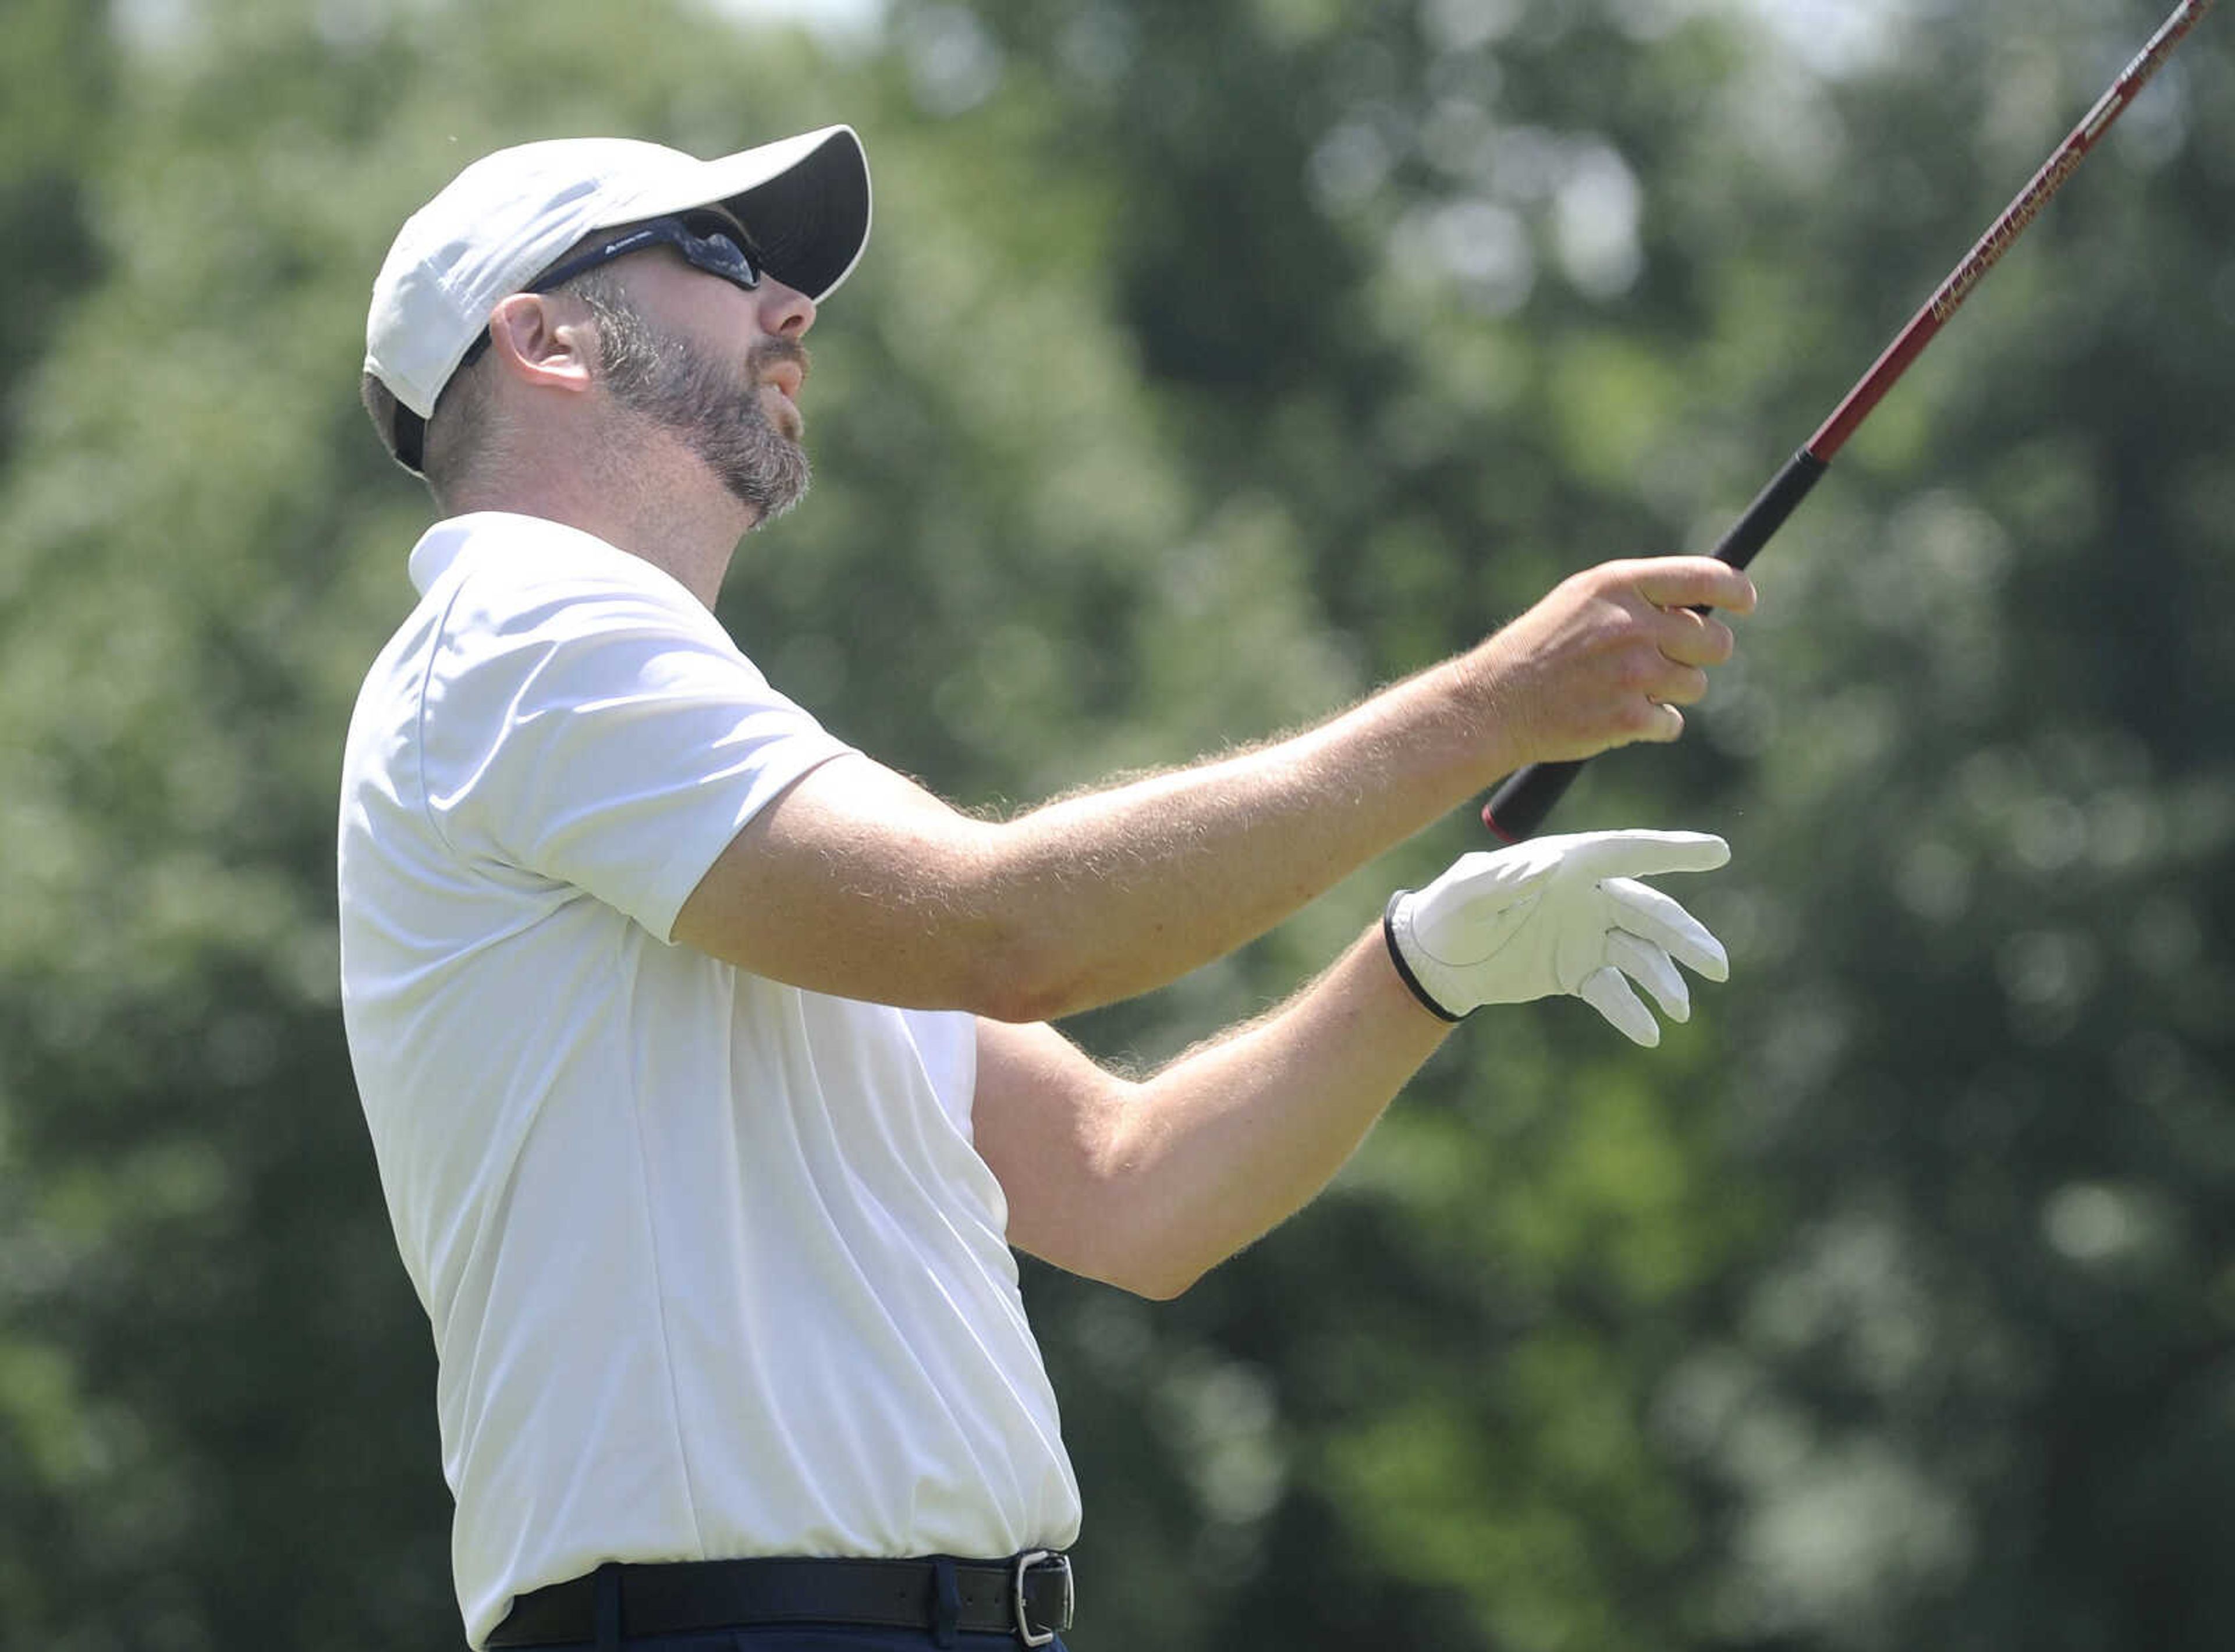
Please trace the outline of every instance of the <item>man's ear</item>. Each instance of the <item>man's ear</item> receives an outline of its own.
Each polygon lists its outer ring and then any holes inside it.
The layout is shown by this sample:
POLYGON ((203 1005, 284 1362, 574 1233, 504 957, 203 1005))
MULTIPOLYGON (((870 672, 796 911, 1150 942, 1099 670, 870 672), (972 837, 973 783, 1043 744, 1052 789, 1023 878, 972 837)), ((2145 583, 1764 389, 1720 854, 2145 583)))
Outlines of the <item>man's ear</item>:
POLYGON ((501 370, 544 388, 586 391, 593 380, 594 324, 580 305, 553 294, 515 293, 499 301, 489 319, 492 351, 501 370))

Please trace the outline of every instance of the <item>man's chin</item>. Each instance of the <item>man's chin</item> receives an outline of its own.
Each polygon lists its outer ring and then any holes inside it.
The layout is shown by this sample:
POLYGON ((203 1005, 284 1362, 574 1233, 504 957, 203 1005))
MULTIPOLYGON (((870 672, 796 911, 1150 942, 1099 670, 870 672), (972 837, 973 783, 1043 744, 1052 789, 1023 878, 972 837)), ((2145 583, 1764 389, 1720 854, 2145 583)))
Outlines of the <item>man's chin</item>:
POLYGON ((711 466, 732 496, 754 511, 759 522, 770 521, 792 509, 807 493, 812 473, 804 447, 777 427, 757 397, 737 405, 738 416, 724 429, 699 428, 692 442, 699 456, 711 466))
POLYGON ((790 462, 773 467, 756 466, 750 473, 725 473, 725 482, 733 495, 756 512, 755 527, 764 526, 789 513, 805 498, 811 482, 811 470, 804 450, 789 442, 790 462))

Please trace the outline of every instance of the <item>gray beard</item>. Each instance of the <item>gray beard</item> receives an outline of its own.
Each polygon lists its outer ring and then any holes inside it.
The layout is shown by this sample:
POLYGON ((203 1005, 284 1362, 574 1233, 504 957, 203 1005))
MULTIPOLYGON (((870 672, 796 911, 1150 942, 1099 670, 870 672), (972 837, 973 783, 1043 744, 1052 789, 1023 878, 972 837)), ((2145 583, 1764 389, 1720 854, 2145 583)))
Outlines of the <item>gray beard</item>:
POLYGON ((741 377, 673 334, 659 332, 633 308, 599 309, 601 364, 616 399, 676 434, 717 473, 731 495, 757 512, 756 527, 773 521, 795 507, 809 490, 812 470, 803 448, 775 428, 760 400, 764 373, 777 361, 806 365, 806 349, 789 338, 770 337, 756 342, 741 377))

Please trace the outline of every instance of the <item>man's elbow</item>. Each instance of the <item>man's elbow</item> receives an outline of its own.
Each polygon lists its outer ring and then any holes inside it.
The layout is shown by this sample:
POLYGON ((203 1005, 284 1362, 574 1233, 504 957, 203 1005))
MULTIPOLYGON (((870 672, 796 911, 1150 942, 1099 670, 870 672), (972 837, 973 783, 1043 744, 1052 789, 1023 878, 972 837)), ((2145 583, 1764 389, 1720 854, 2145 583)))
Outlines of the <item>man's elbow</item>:
POLYGON ((1187 1292, 1209 1271, 1207 1268, 1165 1268, 1144 1269, 1122 1279, 1110 1282, 1129 1293, 1150 1301, 1168 1301, 1175 1300, 1187 1292))
POLYGON ((1167 1301, 1181 1296, 1203 1278, 1221 1258, 1203 1256, 1185 1252, 1165 1236, 1153 1236, 1132 1243, 1115 1242, 1105 1247, 1090 1272, 1102 1282, 1149 1301, 1167 1301))
POLYGON ((999 925, 971 947, 966 1006, 996 1021, 1025 1026, 1052 1021, 1109 1001, 1096 993, 1088 960, 1078 947, 1030 921, 999 925))
POLYGON ((1066 1271, 1150 1301, 1167 1301, 1183 1295, 1222 1259, 1190 1250, 1180 1236, 1121 1208, 1117 1202, 1098 1202, 1090 1191, 1071 1208, 1060 1233, 1043 1236, 1044 1243, 1032 1247, 1035 1254, 1066 1271))

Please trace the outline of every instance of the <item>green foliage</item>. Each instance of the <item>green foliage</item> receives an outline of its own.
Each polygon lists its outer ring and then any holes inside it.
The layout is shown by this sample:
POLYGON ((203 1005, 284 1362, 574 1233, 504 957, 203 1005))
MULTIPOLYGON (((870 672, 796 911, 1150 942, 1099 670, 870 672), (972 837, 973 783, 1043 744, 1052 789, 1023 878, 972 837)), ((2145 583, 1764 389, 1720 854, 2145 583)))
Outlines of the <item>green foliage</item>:
MULTIPOLYGON (((354 406, 363 298, 396 223, 468 158, 530 135, 621 130, 707 152, 838 118, 863 130, 878 180, 876 241, 814 333, 812 501, 743 550, 724 615, 749 652, 841 732, 973 806, 1002 807, 1297 723, 1475 638, 1589 560, 1711 543, 2155 23, 2143 4, 1806 9, 1609 1, 902 3, 851 45, 693 10, 462 0, 357 7, 285 0, 90 7, 16 0, 0 85, 0 216, 16 276, 0 325, 0 1649, 455 1644, 426 1328, 393 1255, 334 1006, 331 786, 357 675, 407 604, 402 557, 429 514, 354 406)), ((1885 405, 1759 568, 1765 605, 1684 744, 1596 764, 1562 821, 1718 829, 1738 858, 1697 896, 1735 967, 1656 1053, 1630 1053, 1572 1003, 1480 1018, 1435 1062, 1321 1203, 1166 1308, 1034 1268, 1027 1278, 1089 1501, 1078 1648, 1382 1644, 1498 1649, 2217 1646, 2232 1607, 2217 1548, 2235 1481, 2234 771, 2228 759, 2235 495, 2222 410, 2235 397, 2235 49, 2214 17, 1885 405)), ((1288 990, 1409 882, 1480 836, 1455 819, 1230 961, 1072 1029, 1100 1052, 1153 1060, 1288 990)))

